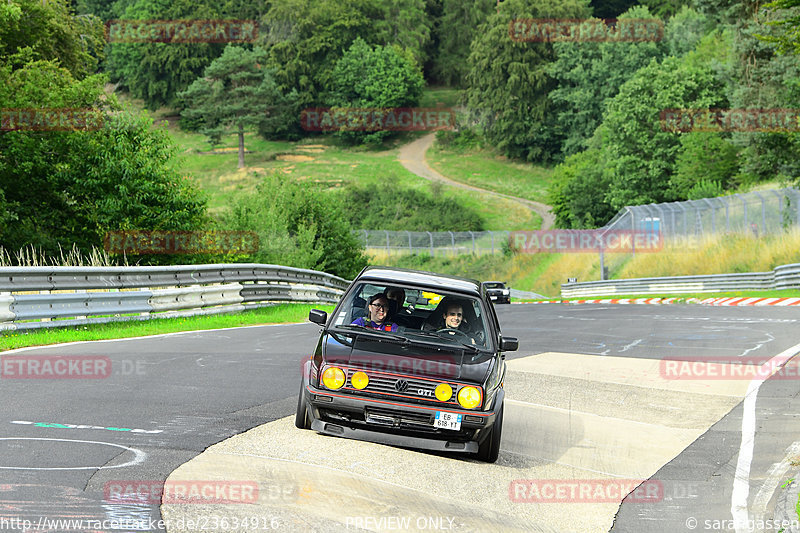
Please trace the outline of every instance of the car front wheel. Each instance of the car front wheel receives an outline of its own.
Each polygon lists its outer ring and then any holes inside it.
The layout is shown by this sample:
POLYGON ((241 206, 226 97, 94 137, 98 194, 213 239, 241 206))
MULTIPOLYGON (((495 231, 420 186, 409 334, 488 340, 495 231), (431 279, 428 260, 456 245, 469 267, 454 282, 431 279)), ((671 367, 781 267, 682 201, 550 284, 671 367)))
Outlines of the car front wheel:
POLYGON ((494 423, 489 434, 480 446, 476 455, 479 460, 490 463, 494 463, 498 459, 502 432, 503 416, 504 409, 502 403, 494 423))
POLYGON ((304 392, 304 388, 301 380, 301 384, 296 413, 295 422, 295 426, 300 429, 310 429, 311 427, 308 414, 308 408, 304 392))

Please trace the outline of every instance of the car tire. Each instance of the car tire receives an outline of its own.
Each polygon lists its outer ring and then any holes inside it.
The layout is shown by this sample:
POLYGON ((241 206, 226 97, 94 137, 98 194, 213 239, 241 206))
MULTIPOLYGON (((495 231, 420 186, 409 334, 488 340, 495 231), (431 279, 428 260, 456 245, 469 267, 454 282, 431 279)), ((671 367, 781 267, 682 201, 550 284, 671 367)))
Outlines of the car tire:
POLYGON ((299 429, 310 429, 311 426, 308 414, 308 408, 304 392, 304 388, 301 381, 301 384, 295 419, 295 426, 299 429))
POLYGON ((504 408, 501 404, 498 414, 488 436, 485 439, 480 446, 476 455, 478 460, 489 463, 494 463, 498 458, 502 433, 503 415, 504 408))

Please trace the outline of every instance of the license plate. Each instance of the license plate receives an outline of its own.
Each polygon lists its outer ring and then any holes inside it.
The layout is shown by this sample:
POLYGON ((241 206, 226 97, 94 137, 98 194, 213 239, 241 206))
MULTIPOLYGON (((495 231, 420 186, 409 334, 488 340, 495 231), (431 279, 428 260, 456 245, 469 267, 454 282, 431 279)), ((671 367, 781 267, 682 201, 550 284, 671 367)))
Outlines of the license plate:
POLYGON ((461 426, 462 415, 453 413, 437 411, 434 423, 434 427, 453 430, 459 430, 461 426))
POLYGON ((492 300, 495 300, 499 297, 495 296, 490 296, 491 301, 492 300))

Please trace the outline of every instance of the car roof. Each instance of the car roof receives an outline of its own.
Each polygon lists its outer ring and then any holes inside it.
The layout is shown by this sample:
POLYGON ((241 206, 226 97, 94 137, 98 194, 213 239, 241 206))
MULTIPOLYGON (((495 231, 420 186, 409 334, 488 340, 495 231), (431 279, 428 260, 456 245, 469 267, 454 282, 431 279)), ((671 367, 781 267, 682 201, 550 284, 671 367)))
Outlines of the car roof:
POLYGON ((357 277, 358 281, 366 280, 413 285, 425 288, 439 288, 446 290, 468 293, 476 296, 480 296, 480 282, 473 279, 418 270, 381 266, 367 266, 357 277))

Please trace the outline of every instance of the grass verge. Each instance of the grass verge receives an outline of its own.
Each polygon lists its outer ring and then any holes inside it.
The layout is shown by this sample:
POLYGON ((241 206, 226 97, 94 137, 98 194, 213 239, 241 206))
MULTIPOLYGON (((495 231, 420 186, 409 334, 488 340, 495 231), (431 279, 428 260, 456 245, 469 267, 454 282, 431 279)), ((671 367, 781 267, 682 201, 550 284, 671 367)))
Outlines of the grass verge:
POLYGON ((61 328, 51 328, 39 330, 4 332, 0 337, 0 351, 24 347, 82 341, 127 338, 186 331, 218 329, 252 325, 289 323, 306 321, 310 309, 315 308, 332 312, 334 305, 288 304, 280 304, 275 306, 253 309, 238 313, 180 318, 170 318, 103 324, 94 324, 61 328))
POLYGON ((677 303, 686 303, 686 300, 693 299, 697 299, 702 300, 710 298, 793 298, 800 297, 800 290, 792 289, 786 289, 782 290, 752 291, 743 291, 708 293, 659 294, 608 295, 594 295, 568 298, 558 297, 543 299, 513 299, 513 301, 535 302, 538 301, 550 301, 557 299, 568 301, 604 299, 621 299, 660 298, 664 299, 669 298, 675 298, 677 303))

